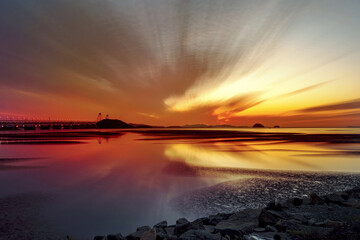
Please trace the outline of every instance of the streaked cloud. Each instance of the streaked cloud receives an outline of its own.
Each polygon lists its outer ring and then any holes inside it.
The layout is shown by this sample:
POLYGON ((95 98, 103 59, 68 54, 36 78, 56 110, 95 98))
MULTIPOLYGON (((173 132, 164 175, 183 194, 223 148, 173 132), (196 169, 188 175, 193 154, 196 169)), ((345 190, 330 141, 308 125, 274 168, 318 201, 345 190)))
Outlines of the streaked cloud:
POLYGON ((333 111, 342 110, 340 111, 349 110, 359 110, 360 112, 360 99, 355 99, 347 101, 346 101, 329 104, 318 106, 307 108, 305 108, 298 111, 302 112, 316 112, 333 111))
MULTIPOLYGON (((80 0, 76 1, 64 0, 5 0, 0 2, 0 102, 1 112, 30 116, 51 116, 55 118, 95 119, 98 112, 103 112, 126 121, 160 125, 174 125, 198 122, 213 124, 226 121, 238 125, 246 124, 242 119, 264 116, 289 116, 296 111, 334 103, 358 97, 360 71, 357 64, 360 60, 358 39, 360 35, 358 28, 360 5, 357 1, 350 1, 345 4, 332 0, 326 2, 277 0, 273 1, 203 0, 132 0, 114 1, 80 0)), ((304 117, 312 118, 310 111, 303 111, 304 117)), ((349 105, 339 105, 345 108, 349 105)))

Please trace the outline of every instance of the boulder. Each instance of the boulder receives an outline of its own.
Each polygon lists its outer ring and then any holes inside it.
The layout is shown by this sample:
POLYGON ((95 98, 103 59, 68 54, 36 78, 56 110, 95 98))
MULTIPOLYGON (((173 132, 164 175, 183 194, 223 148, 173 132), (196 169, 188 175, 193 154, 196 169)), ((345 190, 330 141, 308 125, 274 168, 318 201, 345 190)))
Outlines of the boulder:
POLYGON ((344 200, 348 200, 349 198, 349 194, 345 192, 337 192, 336 194, 341 196, 344 200))
POLYGON ((317 204, 321 205, 325 203, 324 200, 315 193, 311 193, 310 196, 310 204, 317 204))
POLYGON ((203 222, 204 220, 205 219, 205 220, 208 218, 198 218, 200 219, 197 219, 190 223, 190 229, 205 229, 204 226, 203 222))
POLYGON ((266 232, 276 232, 277 231, 276 228, 270 225, 267 225, 265 228, 266 232))
POLYGON ((262 233, 254 233, 247 235, 244 236, 243 239, 248 240, 272 240, 276 239, 276 235, 277 235, 281 238, 279 239, 286 239, 284 234, 282 234, 280 235, 274 232, 264 232, 262 233))
MULTIPOLYGON (((232 214, 227 214, 219 213, 215 215, 211 215, 209 216, 209 220, 208 224, 211 225, 217 225, 220 221, 228 219, 231 215, 232 214)), ((205 222, 204 224, 206 224, 205 222)))
POLYGON ((153 228, 155 231, 156 235, 156 239, 160 239, 158 240, 166 238, 168 236, 170 236, 174 234, 168 235, 164 228, 153 228))
POLYGON ((186 231, 190 230, 190 226, 191 226, 190 222, 186 219, 185 218, 181 218, 177 220, 176 223, 174 230, 174 234, 177 235, 181 235, 181 234, 186 232, 186 231))
POLYGON ((260 214, 258 218, 258 222, 260 227, 266 227, 268 225, 274 225, 276 224, 278 220, 276 216, 274 216, 274 214, 268 210, 263 209, 260 214))
POLYGON ((236 213, 230 216, 229 218, 222 221, 218 223, 215 227, 215 232, 219 232, 223 235, 227 235, 231 236, 236 235, 243 235, 243 234, 251 232, 253 229, 257 227, 258 222, 257 217, 259 213, 259 209, 246 209, 244 210, 236 213))
POLYGON ((292 204, 295 206, 299 206, 303 203, 303 199, 299 198, 293 198, 292 200, 292 204))
POLYGON ((149 231, 146 231, 141 235, 140 240, 155 240, 157 239, 156 235, 156 231, 157 230, 153 229, 149 231))
POLYGON ((114 234, 108 235, 106 236, 106 240, 126 240, 126 238, 122 236, 122 234, 121 233, 117 234, 116 235, 114 234))
POLYGON ((104 236, 95 236, 93 240, 106 240, 106 237, 104 236))
POLYGON ((322 222, 318 222, 313 225, 316 226, 323 227, 334 228, 338 228, 344 225, 344 223, 339 221, 335 221, 329 220, 328 219, 322 222))
POLYGON ((349 207, 353 207, 357 208, 355 207, 360 207, 360 201, 354 198, 349 198, 349 199, 343 202, 342 205, 349 207))
POLYGON ((265 208, 267 210, 271 210, 280 211, 282 209, 282 205, 281 204, 274 201, 272 201, 268 203, 265 208))
POLYGON ((220 240, 221 238, 221 237, 220 233, 214 234, 208 232, 208 231, 200 229, 196 230, 194 229, 192 229, 180 235, 179 240, 220 240))
POLYGON ((169 236, 174 235, 174 231, 175 227, 167 227, 164 229, 167 235, 169 236))
POLYGON ((138 228, 137 227, 136 232, 130 234, 125 238, 128 240, 140 240, 142 235, 146 232, 151 230, 152 229, 148 226, 143 226, 138 228))
POLYGON ((166 228, 167 226, 167 221, 162 221, 158 223, 153 226, 155 228, 166 228))
POLYGON ((326 202, 330 202, 334 203, 339 204, 343 203, 345 200, 342 196, 336 193, 332 193, 334 194, 327 195, 325 198, 326 202))
POLYGON ((211 233, 214 233, 215 231, 215 226, 211 225, 204 225, 205 230, 211 233))

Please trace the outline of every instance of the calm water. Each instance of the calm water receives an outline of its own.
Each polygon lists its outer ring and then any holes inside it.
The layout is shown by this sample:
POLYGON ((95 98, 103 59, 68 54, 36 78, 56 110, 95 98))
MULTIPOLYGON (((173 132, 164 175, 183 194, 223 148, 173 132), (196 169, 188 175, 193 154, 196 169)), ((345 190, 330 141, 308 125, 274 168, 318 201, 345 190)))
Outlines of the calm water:
MULTIPOLYGON (((315 190, 324 192, 359 185, 360 159, 360 143, 299 142, 276 140, 255 140, 245 138, 240 141, 215 141, 207 138, 197 139, 177 137, 176 139, 144 135, 140 133, 128 132, 107 138, 97 136, 75 139, 82 143, 52 144, 29 144, 32 140, 27 140, 21 144, 0 144, 0 214, 6 215, 11 231, 32 231, 35 236, 47 237, 71 235, 80 239, 91 239, 96 235, 115 233, 130 233, 139 225, 151 225, 165 219, 171 224, 179 217, 185 216, 191 219, 220 211, 234 211, 245 207, 258 206, 272 198, 285 198, 290 195, 303 195, 310 191, 315 190)), ((266 129, 262 130, 242 129, 237 131, 288 132, 322 134, 360 134, 360 129, 266 129)), ((0 131, 0 136, 6 133, 0 131)))

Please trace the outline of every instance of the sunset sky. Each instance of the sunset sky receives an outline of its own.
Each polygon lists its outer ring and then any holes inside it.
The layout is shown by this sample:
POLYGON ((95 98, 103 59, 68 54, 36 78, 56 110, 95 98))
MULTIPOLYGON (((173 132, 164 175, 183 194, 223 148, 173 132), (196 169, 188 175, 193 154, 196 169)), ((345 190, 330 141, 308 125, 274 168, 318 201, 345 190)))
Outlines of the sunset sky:
POLYGON ((27 118, 73 120, 95 120, 99 112, 129 122, 157 125, 212 124, 252 125, 257 122, 270 126, 277 125, 293 127, 327 127, 360 126, 360 1, 321 0, 317 1, 205 0, 1 0, 0 5, 0 118, 27 118))

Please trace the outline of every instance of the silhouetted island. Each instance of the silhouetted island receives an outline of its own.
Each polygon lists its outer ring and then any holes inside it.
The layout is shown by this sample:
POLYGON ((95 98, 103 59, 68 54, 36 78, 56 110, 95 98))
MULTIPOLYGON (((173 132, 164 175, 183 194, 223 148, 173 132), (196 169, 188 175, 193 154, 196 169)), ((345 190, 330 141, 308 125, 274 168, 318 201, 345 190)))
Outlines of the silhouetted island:
POLYGON ((128 124, 120 120, 116 119, 105 119, 96 123, 97 128, 107 129, 122 128, 134 128, 134 126, 128 124))
POLYGON ((280 126, 279 125, 275 125, 274 128, 280 128, 280 126))
POLYGON ((261 123, 257 123, 253 125, 253 128, 264 128, 264 125, 260 124, 261 123))

